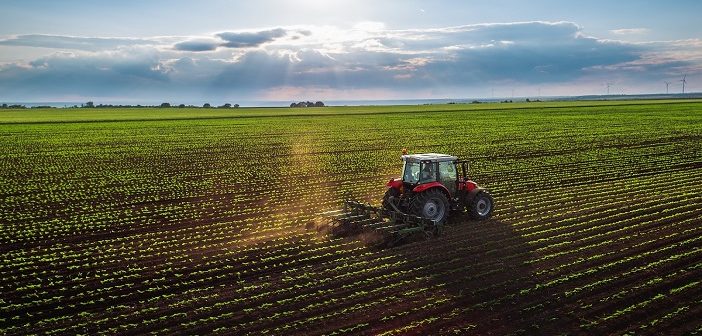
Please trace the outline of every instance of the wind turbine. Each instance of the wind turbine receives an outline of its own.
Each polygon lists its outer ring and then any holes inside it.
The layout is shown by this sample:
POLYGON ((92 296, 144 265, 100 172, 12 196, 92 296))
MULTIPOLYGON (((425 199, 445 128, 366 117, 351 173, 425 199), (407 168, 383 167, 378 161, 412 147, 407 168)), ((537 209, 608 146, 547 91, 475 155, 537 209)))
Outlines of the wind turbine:
POLYGON ((667 81, 665 82, 666 86, 666 94, 669 94, 669 85, 672 83, 667 81))
POLYGON ((610 95, 610 87, 614 84, 612 83, 606 83, 607 95, 610 95))
POLYGON ((685 91, 686 77, 686 73, 680 81, 681 83, 682 81, 682 92, 684 95, 685 91))

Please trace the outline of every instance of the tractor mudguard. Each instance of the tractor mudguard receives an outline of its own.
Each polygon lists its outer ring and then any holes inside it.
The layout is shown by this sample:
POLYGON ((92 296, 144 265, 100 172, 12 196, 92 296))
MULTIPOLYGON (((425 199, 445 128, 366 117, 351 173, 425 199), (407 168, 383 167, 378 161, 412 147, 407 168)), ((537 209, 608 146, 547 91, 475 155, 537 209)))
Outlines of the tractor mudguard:
POLYGON ((470 204, 475 196, 479 193, 483 191, 486 191, 486 189, 479 187, 477 187, 469 192, 466 196, 466 201, 465 199, 466 204, 470 204))
POLYGON ((415 187, 412 191, 415 193, 419 193, 429 189, 437 187, 441 189, 447 196, 451 195, 448 189, 438 181, 433 182, 424 184, 421 184, 415 187))
POLYGON ((393 178, 394 179, 390 179, 389 182, 386 183, 386 187, 394 188, 400 190, 402 187, 403 183, 401 179, 397 179, 393 178))

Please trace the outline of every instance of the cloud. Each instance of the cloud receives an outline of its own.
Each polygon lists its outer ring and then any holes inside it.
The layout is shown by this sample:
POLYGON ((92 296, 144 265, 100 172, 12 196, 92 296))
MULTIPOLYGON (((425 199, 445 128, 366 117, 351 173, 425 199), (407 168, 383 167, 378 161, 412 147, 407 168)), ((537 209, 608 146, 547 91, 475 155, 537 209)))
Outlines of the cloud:
POLYGON ((511 41, 495 41, 475 47, 468 46, 454 50, 449 58, 435 60, 423 68, 430 77, 443 78, 453 82, 504 81, 531 83, 539 83, 565 81, 579 78, 584 74, 583 70, 595 66, 605 64, 616 64, 633 61, 639 58, 644 49, 639 46, 613 42, 605 42, 592 38, 576 36, 557 42, 537 43, 529 39, 518 39, 511 41))
POLYGON ((93 37, 80 37, 68 36, 48 35, 34 34, 32 35, 20 35, 2 40, 0 40, 0 45, 15 46, 22 46, 65 49, 93 51, 117 48, 121 46, 148 45, 155 45, 159 43, 153 40, 132 38, 115 38, 93 37))
POLYGON ((177 43, 174 45, 174 49, 182 51, 190 51, 194 52, 209 51, 215 50, 222 44, 212 40, 199 39, 197 40, 190 40, 177 43))
POLYGON ((650 32, 650 30, 646 28, 623 28, 625 29, 620 29, 610 30, 610 32, 616 35, 636 35, 645 34, 649 32, 650 32))
MULTIPOLYGON (((101 51, 133 46, 144 46, 165 47, 171 45, 174 50, 196 52, 216 50, 218 48, 248 48, 257 47, 287 35, 288 31, 282 28, 250 32, 222 32, 210 37, 188 37, 166 36, 147 38, 119 38, 97 37, 82 37, 38 34, 13 36, 5 39, 0 39, 0 46, 16 46, 48 48, 66 50, 101 51)), ((297 30, 295 36, 309 36, 312 32, 305 30, 297 30)))
POLYGON ((31 95, 109 96, 178 99, 189 97, 271 98, 272 93, 293 95, 308 92, 345 95, 349 92, 382 92, 386 95, 416 97, 485 94, 485 87, 489 86, 574 88, 612 80, 645 89, 648 83, 685 72, 692 84, 702 73, 702 40, 637 43, 607 40, 585 35, 577 24, 569 22, 519 22, 509 23, 469 25, 439 28, 392 30, 377 24, 364 24, 346 30, 335 27, 290 27, 244 32, 224 32, 202 36, 134 39, 66 38, 53 37, 47 40, 15 37, 9 40, 22 40, 74 50, 82 43, 93 45, 74 52, 60 52, 24 62, 0 65, 0 99, 23 98, 32 100, 31 95))
POLYGON ((0 68, 0 90, 8 92, 21 97, 26 97, 28 93, 37 92, 53 96, 58 95, 93 95, 108 96, 114 93, 125 93, 143 91, 151 91, 155 84, 168 86, 169 79, 168 70, 153 53, 141 53, 135 50, 129 52, 111 53, 106 52, 89 55, 82 55, 71 53, 58 53, 45 57, 37 59, 25 65, 10 64, 0 68))
POLYGON ((239 48, 256 47, 286 35, 286 30, 281 28, 256 32, 225 32, 215 35, 225 41, 221 46, 231 48, 239 48))
MULTIPOLYGON (((215 34, 213 38, 201 38, 188 40, 176 43, 173 47, 173 49, 181 51, 199 52, 206 51, 212 51, 221 48, 232 48, 237 49, 258 47, 266 43, 271 42, 288 34, 287 30, 280 28, 253 32, 223 32, 215 34)), ((311 32, 304 30, 300 30, 298 35, 293 36, 293 39, 298 39, 302 36, 309 36, 311 32)))

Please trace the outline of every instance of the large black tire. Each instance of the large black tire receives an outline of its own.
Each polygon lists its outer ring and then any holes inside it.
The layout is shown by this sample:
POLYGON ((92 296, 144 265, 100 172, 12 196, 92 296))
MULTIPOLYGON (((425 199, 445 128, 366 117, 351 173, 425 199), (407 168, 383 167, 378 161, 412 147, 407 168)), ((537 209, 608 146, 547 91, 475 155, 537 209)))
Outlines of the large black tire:
POLYGON ((435 188, 419 193, 411 203, 411 214, 422 217, 432 219, 441 224, 445 223, 448 217, 450 209, 448 200, 444 193, 440 190, 435 188))
POLYGON ((480 220, 485 220, 491 217, 494 209, 494 203, 493 199, 490 194, 486 191, 482 191, 475 195, 475 196, 468 205, 468 211, 473 219, 480 220))
POLYGON ((397 206, 400 195, 400 191, 398 189, 394 188, 389 188, 386 192, 383 197, 382 203, 382 207, 388 210, 394 211, 394 208, 391 206, 390 201, 390 197, 394 197, 395 201, 395 206, 396 204, 397 206))

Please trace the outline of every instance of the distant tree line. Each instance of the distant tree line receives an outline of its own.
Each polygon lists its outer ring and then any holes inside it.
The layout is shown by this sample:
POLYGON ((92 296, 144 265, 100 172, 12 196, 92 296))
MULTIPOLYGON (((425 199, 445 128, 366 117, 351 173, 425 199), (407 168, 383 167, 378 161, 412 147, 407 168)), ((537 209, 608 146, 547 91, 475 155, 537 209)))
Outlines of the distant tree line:
MULTIPOLYGON (((200 106, 181 104, 175 105, 165 102, 159 105, 124 105, 102 104, 95 104, 91 100, 79 106, 75 105, 71 106, 73 108, 200 108, 200 106)), ((324 102, 320 101, 314 102, 308 101, 296 102, 290 104, 290 108, 325 107, 324 102)), ((3 103, 0 108, 5 109, 50 108, 56 108, 52 106, 33 106, 29 107, 19 104, 11 104, 3 103)), ((218 108, 222 109, 235 108, 239 108, 240 104, 234 104, 226 103, 222 105, 214 107, 210 103, 206 103, 201 106, 201 108, 218 108)), ((533 100, 528 98, 524 102, 542 102, 538 99, 533 100)), ((501 101, 501 103, 513 103, 513 100, 510 99, 501 101)), ((483 102, 474 99, 470 104, 479 104, 483 102)), ((449 102, 446 104, 459 104, 456 102, 449 102)))
POLYGON ((321 101, 313 102, 307 101, 305 102, 300 102, 296 103, 294 102, 290 104, 291 109, 292 108, 299 107, 323 107, 326 105, 321 101))
MULTIPOLYGON (((91 101, 81 104, 80 108, 153 108, 157 107, 162 108, 169 108, 173 107, 182 108, 199 108, 199 106, 182 104, 176 105, 172 105, 167 102, 162 103, 159 105, 123 105, 101 104, 96 105, 91 101)), ((233 104, 227 103, 220 106, 215 107, 218 108, 238 108, 241 106, 238 104, 233 104)), ((211 104, 207 103, 202 105, 202 108, 212 108, 211 104)))
POLYGON ((15 105, 2 104, 2 108, 7 109, 23 109, 27 108, 27 107, 23 105, 19 105, 15 104, 15 105))
MULTIPOLYGON (((0 108, 7 109, 26 109, 28 108, 24 105, 16 104, 9 105, 5 103, 4 102, 1 106, 0 104, 0 108)), ((55 107, 49 106, 33 106, 29 108, 53 108, 55 107)))

